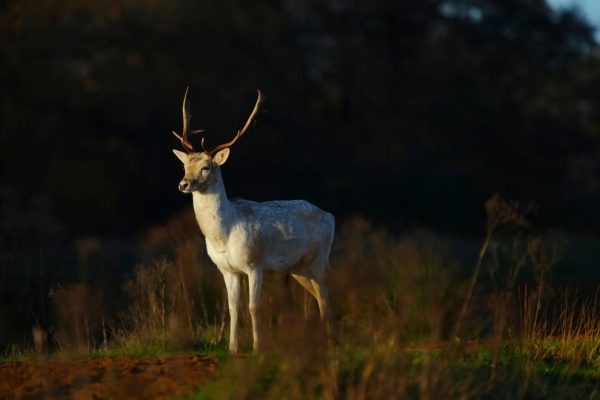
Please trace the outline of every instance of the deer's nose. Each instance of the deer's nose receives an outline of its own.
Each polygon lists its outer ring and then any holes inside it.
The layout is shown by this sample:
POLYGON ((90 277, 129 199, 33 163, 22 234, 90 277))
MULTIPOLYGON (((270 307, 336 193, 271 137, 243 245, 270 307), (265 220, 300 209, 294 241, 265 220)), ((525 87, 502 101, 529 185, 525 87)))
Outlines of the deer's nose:
POLYGON ((179 190, 182 191, 186 191, 189 187, 190 185, 188 181, 182 180, 179 185, 179 190))

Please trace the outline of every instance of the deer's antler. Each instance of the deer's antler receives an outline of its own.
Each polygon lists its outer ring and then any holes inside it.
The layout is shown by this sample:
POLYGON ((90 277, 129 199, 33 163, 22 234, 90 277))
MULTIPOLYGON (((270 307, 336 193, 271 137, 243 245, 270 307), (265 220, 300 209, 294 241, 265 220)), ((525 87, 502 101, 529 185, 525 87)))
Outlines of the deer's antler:
MULTIPOLYGON (((188 99, 189 86, 187 85, 183 100, 182 109, 183 121, 183 125, 182 134, 180 135, 174 131, 171 132, 181 141, 183 146, 186 150, 189 153, 193 152, 193 147, 188 138, 189 133, 190 135, 189 129, 192 115, 189 110, 190 108, 190 103, 188 99)), ((203 130, 194 130, 190 133, 194 134, 204 132, 203 130)), ((201 144, 204 151, 206 151, 203 144, 204 140, 203 139, 201 144)))
POLYGON ((240 137, 244 135, 244 134, 251 124, 260 107, 262 103, 263 99, 262 93, 257 89, 258 95, 254 108, 251 113, 242 129, 237 131, 237 133, 232 140, 226 143, 221 144, 217 146, 212 150, 208 151, 204 148, 204 138, 202 139, 201 144, 204 151, 213 156, 219 151, 232 146, 240 137))

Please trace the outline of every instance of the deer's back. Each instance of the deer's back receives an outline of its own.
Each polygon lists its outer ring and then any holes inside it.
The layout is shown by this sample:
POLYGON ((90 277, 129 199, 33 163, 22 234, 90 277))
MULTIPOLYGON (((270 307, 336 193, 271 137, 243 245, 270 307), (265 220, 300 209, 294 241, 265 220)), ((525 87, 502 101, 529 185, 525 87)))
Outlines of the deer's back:
POLYGON ((238 215, 238 223, 233 225, 227 246, 227 253, 228 264, 234 269, 242 269, 247 267, 260 266, 266 269, 279 270, 286 270, 297 264, 302 258, 309 257, 324 252, 328 253, 333 239, 334 225, 334 220, 333 216, 310 203, 303 200, 256 202, 241 199, 237 199, 232 201, 238 215))

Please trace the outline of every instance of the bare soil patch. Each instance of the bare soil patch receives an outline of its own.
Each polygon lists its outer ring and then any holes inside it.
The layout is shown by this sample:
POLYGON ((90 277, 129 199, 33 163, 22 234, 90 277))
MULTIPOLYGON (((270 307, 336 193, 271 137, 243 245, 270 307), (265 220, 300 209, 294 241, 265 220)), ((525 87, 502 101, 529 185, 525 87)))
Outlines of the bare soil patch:
POLYGON ((111 398, 128 399, 160 399, 175 396, 181 396, 215 376, 217 369, 217 359, 213 356, 187 355, 149 356, 135 357, 131 356, 70 360, 49 359, 26 362, 9 362, 0 364, 0 399, 24 398, 29 399, 107 399, 111 398))

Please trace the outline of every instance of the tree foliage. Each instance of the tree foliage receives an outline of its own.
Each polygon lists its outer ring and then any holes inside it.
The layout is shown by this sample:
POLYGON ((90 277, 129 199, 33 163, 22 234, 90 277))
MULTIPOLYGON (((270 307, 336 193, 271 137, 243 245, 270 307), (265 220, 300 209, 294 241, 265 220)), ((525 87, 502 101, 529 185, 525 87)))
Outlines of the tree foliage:
POLYGON ((592 27, 573 10, 554 11, 542 0, 375 0, 361 3, 348 0, 206 1, 74 0, 62 1, 4 0, 0 6, 0 179, 23 194, 41 193, 51 197, 63 220, 76 232, 128 232, 160 220, 189 202, 175 190, 181 171, 169 148, 178 146, 170 131, 181 127, 180 104, 185 85, 190 85, 194 128, 207 129, 206 139, 211 145, 227 139, 242 125, 253 103, 256 87, 267 93, 266 109, 248 135, 238 144, 224 174, 229 193, 257 200, 304 197, 341 216, 356 212, 403 226, 429 225, 443 230, 466 231, 480 227, 481 202, 493 192, 539 205, 539 224, 578 230, 597 230, 600 226, 600 111, 600 67, 592 27))

